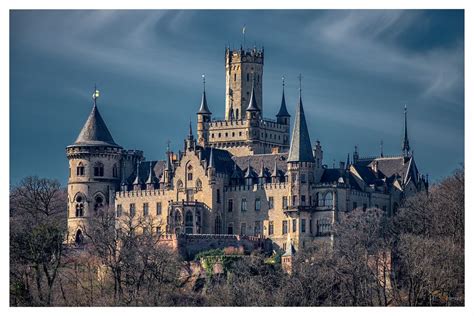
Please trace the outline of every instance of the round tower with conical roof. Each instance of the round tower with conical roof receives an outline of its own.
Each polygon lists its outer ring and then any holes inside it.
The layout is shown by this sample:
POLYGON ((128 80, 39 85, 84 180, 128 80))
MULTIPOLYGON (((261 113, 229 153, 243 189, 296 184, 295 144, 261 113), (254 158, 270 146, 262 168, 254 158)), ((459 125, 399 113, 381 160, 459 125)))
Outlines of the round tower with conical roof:
POLYGON ((97 102, 99 91, 95 90, 93 96, 93 108, 76 141, 71 145, 67 146, 66 151, 69 162, 68 195, 68 233, 67 242, 81 244, 87 241, 86 237, 91 218, 97 213, 114 207, 114 201, 115 191, 119 189, 123 172, 125 176, 131 173, 134 160, 138 159, 137 156, 126 151, 114 141, 98 109, 97 102))

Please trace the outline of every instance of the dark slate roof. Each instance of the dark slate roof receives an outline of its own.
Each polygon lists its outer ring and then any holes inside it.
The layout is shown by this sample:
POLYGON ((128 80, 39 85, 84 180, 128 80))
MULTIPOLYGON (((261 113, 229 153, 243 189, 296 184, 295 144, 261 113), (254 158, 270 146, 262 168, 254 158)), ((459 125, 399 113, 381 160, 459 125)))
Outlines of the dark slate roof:
POLYGON ((252 177, 258 177, 258 173, 260 172, 263 162, 265 169, 265 174, 268 178, 272 174, 276 161, 278 172, 278 176, 284 176, 287 169, 287 153, 280 153, 276 154, 262 154, 247 156, 232 156, 233 161, 237 164, 237 168, 240 172, 241 176, 243 176, 247 173, 249 162, 250 160, 250 165, 252 177))
POLYGON ((311 143, 307 126, 302 102, 301 94, 300 92, 299 100, 296 111, 295 121, 293 129, 289 153, 288 160, 290 162, 314 162, 314 159, 311 146, 311 143))
POLYGON ((349 184, 351 188, 358 189, 356 190, 361 190, 361 189, 354 177, 354 175, 350 173, 347 169, 333 168, 329 168, 331 169, 324 169, 323 174, 320 181, 322 183, 337 183, 342 176, 343 179, 345 184, 349 184))
POLYGON ((259 108, 257 104, 256 99, 254 95, 254 84, 252 87, 250 99, 249 104, 246 110, 247 111, 251 112, 254 111, 259 111, 259 108))
MULTIPOLYGON (((228 151, 215 148, 213 148, 212 151, 214 167, 218 173, 222 173, 230 175, 233 173, 234 165, 232 158, 232 156, 228 151)), ((201 153, 202 151, 201 158, 206 161, 209 167, 210 161, 211 147, 205 147, 207 148, 200 147, 201 153)))
MULTIPOLYGON (((150 169, 150 162, 152 165, 153 175, 155 179, 154 180, 157 184, 161 177, 166 166, 166 161, 145 161, 140 163, 139 168, 139 180, 141 184, 146 183, 149 177, 150 169)), ((136 179, 137 171, 136 165, 133 173, 129 175, 127 179, 127 183, 132 184, 136 179)))
POLYGON ((286 105, 284 90, 283 89, 281 105, 279 111, 276 115, 276 117, 290 117, 290 115, 287 110, 286 105))
POLYGON ((378 164, 378 170, 382 175, 382 177, 386 177, 388 178, 394 175, 398 175, 402 177, 403 182, 411 176, 416 179, 418 171, 417 170, 412 157, 396 156, 398 157, 382 157, 371 159, 361 160, 356 163, 356 166, 364 166, 370 168, 370 166, 375 160, 378 164))
POLYGON ((94 104, 93 108, 87 120, 75 142, 74 145, 91 146, 107 146, 120 147, 113 139, 103 119, 100 114, 96 104, 94 104))
POLYGON ((212 114, 208 107, 207 102, 206 93, 207 92, 203 91, 201 104, 200 107, 199 112, 198 110, 197 114, 212 114))

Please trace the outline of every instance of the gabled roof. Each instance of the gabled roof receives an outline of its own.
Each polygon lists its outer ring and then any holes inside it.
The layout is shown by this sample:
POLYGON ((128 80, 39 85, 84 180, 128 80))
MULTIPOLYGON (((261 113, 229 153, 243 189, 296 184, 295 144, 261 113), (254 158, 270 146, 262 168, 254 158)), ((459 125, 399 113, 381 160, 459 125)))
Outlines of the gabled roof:
POLYGON ((308 130, 304 113, 301 95, 301 90, 300 92, 299 101, 297 105, 295 119, 288 158, 288 162, 314 162, 314 159, 311 146, 311 143, 308 130))
POLYGON ((90 114, 80 133, 75 142, 74 145, 89 146, 107 146, 120 147, 113 139, 107 127, 105 122, 99 112, 97 105, 95 103, 90 114))

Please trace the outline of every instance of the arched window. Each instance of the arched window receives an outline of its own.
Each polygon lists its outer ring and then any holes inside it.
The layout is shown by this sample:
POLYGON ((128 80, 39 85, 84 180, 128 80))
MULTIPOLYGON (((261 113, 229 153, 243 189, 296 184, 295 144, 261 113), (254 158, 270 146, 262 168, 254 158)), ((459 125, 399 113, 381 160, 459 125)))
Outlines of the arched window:
POLYGON ((178 210, 176 210, 174 214, 174 220, 176 225, 181 225, 182 219, 181 212, 178 210))
POLYGON ((99 162, 94 165, 94 176, 99 177, 105 176, 104 175, 104 165, 100 162, 99 162))
POLYGON ((179 189, 183 189, 183 182, 180 180, 178 180, 177 183, 177 188, 179 189))
POLYGON ((236 81, 236 73, 234 73, 234 81, 236 81))
POLYGON ((196 180, 196 189, 198 190, 202 190, 202 182, 199 178, 197 179, 196 180))
POLYGON ((186 213, 185 218, 185 230, 186 234, 192 234, 193 232, 193 222, 194 218, 192 213, 189 209, 186 213))
POLYGON ((112 172, 113 170, 113 177, 118 177, 118 171, 117 166, 115 163, 113 166, 112 172))
POLYGON ((333 207, 333 196, 332 192, 329 192, 324 195, 323 205, 329 207, 333 207))
POLYGON ((85 172, 85 166, 81 163, 83 162, 79 162, 79 163, 76 170, 77 172, 77 176, 84 176, 85 172))
POLYGON ((239 119, 239 109, 236 109, 235 112, 235 118, 236 120, 239 119))
POLYGON ((84 199, 81 195, 77 195, 76 200, 76 217, 83 217, 84 215, 84 199))
POLYGON ((94 211, 97 212, 102 210, 104 206, 104 199, 101 195, 97 195, 94 200, 94 211))

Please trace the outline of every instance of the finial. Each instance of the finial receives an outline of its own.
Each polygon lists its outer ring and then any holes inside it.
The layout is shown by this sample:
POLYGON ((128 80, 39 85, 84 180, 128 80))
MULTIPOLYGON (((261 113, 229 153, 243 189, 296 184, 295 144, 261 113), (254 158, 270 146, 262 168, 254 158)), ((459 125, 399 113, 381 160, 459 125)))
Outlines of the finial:
POLYGON ((298 77, 299 81, 299 90, 301 94, 302 86, 302 77, 301 72, 298 77))
POLYGON ((205 84, 206 86, 205 79, 205 74, 202 74, 203 88, 204 93, 205 91, 205 84))
POLYGON ((282 84, 284 90, 285 84, 285 78, 286 77, 282 76, 282 84))
POLYGON ((96 101, 99 97, 99 91, 97 90, 96 83, 94 86, 94 91, 92 97, 94 101, 94 105, 96 105, 96 102, 98 101, 96 101))
POLYGON ((171 152, 170 151, 170 140, 167 140, 167 153, 171 152))

